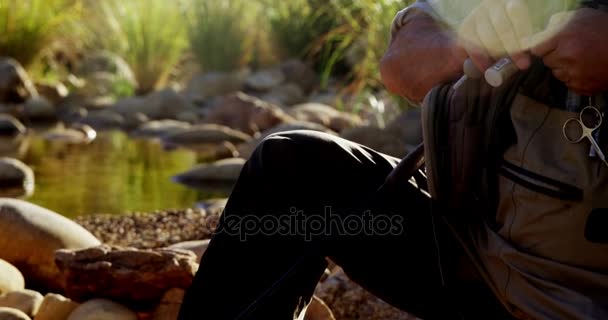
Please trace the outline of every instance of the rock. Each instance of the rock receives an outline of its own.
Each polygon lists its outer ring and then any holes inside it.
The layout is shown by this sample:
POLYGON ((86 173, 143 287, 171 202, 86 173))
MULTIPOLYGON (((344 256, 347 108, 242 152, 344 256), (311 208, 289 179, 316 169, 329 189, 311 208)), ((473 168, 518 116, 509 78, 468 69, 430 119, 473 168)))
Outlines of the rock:
POLYGON ((0 136, 5 137, 14 137, 25 134, 27 130, 26 128, 19 120, 12 116, 7 114, 0 114, 0 136))
POLYGON ((38 96, 38 93, 33 83, 24 69, 15 59, 6 57, 0 57, 0 103, 10 102, 11 103, 23 103, 27 98, 38 96))
POLYGON ((195 112, 191 111, 185 111, 178 114, 177 114, 176 118, 179 122, 180 121, 191 123, 195 123, 199 121, 200 119, 199 115, 195 112))
POLYGON ((230 158, 221 160, 208 164, 201 164, 186 172, 179 174, 173 178, 176 181, 188 185, 196 185, 208 183, 232 183, 237 180, 246 160, 241 158, 230 158))
POLYGON ((238 143, 248 142, 252 138, 244 133, 225 126, 210 124, 191 126, 190 128, 165 135, 160 139, 165 147, 178 147, 180 146, 191 147, 219 144, 223 142, 238 143))
POLYGON ((418 108, 413 108, 403 113, 387 124, 386 131, 401 139, 405 143, 412 146, 415 146, 422 142, 423 138, 422 135, 421 112, 418 108))
POLYGON ((34 319, 37 320, 66 320, 70 315, 79 305, 79 304, 61 295, 57 294, 49 293, 44 298, 42 302, 34 319))
POLYGON ((307 308, 304 320, 336 320, 332 312, 326 304, 321 299, 314 295, 311 301, 307 308))
POLYGON ((170 87, 165 88, 165 89, 151 93, 144 97, 132 97, 120 100, 111 108, 124 116, 135 113, 141 113, 152 119, 176 119, 179 114, 186 112, 191 112, 195 113, 195 106, 192 104, 184 97, 170 87))
POLYGON ((163 296, 159 304, 155 310, 152 316, 152 320, 177 320, 177 319, 185 293, 185 290, 178 288, 173 288, 166 292, 163 296))
POLYGON ((14 291, 8 292, 0 295, 0 307, 5 307, 17 309, 23 312, 29 316, 34 317, 37 313, 44 297, 38 292, 32 290, 22 289, 24 290, 14 291))
POLYGON ((123 116, 125 121, 124 127, 129 130, 138 128, 150 121, 149 117, 146 115, 140 112, 136 112, 134 113, 130 113, 126 114, 123 116))
POLYGON ((299 60, 295 59, 292 59, 285 62, 281 65, 281 69, 286 78, 286 82, 296 83, 304 92, 306 94, 310 93, 313 89, 317 87, 319 82, 318 77, 316 73, 311 66, 299 60))
POLYGON ((283 110, 276 106, 240 92, 221 98, 211 109, 204 120, 207 123, 211 123, 223 125, 250 134, 257 132, 262 132, 280 124, 293 121, 283 110))
POLYGON ((266 137, 271 134, 281 132, 296 130, 310 130, 323 132, 335 135, 338 135, 335 132, 319 124, 311 122, 301 121, 295 121, 293 122, 279 125, 275 127, 263 132, 260 136, 246 143, 239 145, 237 149, 238 151, 238 156, 242 158, 248 159, 251 155, 259 143, 266 137))
MULTIPOLYGON (((14 158, 19 159, 25 158, 29 149, 31 138, 32 137, 28 136, 4 137, 0 136, 0 154, 10 158, 14 158)), ((21 191, 27 191, 26 189, 21 191)))
POLYGON ((388 304, 370 293, 350 280, 342 270, 338 269, 327 279, 319 284, 316 289, 315 294, 327 304, 332 311, 336 319, 362 319, 385 320, 415 320, 416 318, 388 304))
POLYGON ((60 103, 64 99, 68 96, 69 92, 66 86, 60 82, 53 84, 36 82, 35 86, 40 96, 46 98, 51 104, 56 105, 60 103))
POLYGON ((115 112, 108 110, 100 110, 98 111, 93 111, 88 113, 84 118, 79 121, 79 123, 88 125, 98 130, 104 130, 122 128, 125 124, 125 120, 123 116, 115 112))
POLYGON ((148 122, 142 125, 132 132, 131 131, 131 135, 136 137, 153 138, 165 136, 184 131, 190 128, 191 126, 189 123, 181 121, 173 120, 157 120, 148 122))
POLYGON ((109 72, 98 71, 86 75, 84 79, 84 86, 76 89, 76 93, 85 97, 90 98, 110 96, 114 94, 114 91, 117 86, 121 86, 117 82, 121 81, 113 74, 109 72))
POLYGON ((23 276, 20 271, 11 264, 1 259, 0 260, 0 294, 2 294, 13 291, 23 290, 25 287, 25 282, 23 276))
POLYGON ((54 261, 55 250, 65 248, 72 249, 83 248, 101 244, 94 236, 71 220, 49 210, 27 202, 14 199, 0 198, 0 257, 18 268, 23 274, 29 287, 61 290, 64 285, 54 261))
MULTIPOLYGON (((33 193, 35 184, 34 181, 34 174, 32 169, 19 160, 11 158, 0 158, 0 196, 8 196, 13 197, 25 195, 30 195, 33 193)), ((0 254, 0 258, 2 258, 1 253, 0 254)))
POLYGON ((221 215, 227 203, 228 199, 226 198, 217 198, 213 199, 208 199, 201 202, 197 203, 197 207, 200 208, 204 209, 209 215, 217 215, 217 216, 221 215))
POLYGON ((13 308, 1 307, 0 308, 0 320, 31 320, 31 318, 21 311, 13 308))
POLYGON ((41 119, 51 119, 56 117, 56 113, 55 109, 51 103, 45 98, 41 96, 32 97, 27 100, 24 105, 24 116, 30 119, 38 120, 41 119))
POLYGON ((248 71, 240 71, 231 73, 213 72, 193 77, 188 84, 184 92, 187 99, 196 104, 199 105, 203 104, 206 99, 218 96, 226 95, 235 92, 240 91, 243 87, 245 79, 248 75, 248 71))
POLYGON ((382 129, 375 127, 367 126, 365 127, 357 127, 344 130, 341 134, 341 137, 348 140, 353 141, 371 148, 382 153, 401 158, 407 154, 411 147, 398 137, 382 129))
POLYGON ((69 316, 66 320, 137 320, 137 314, 126 307, 122 305, 112 301, 104 299, 92 299, 78 306, 69 316))
POLYGON ((54 258, 66 281, 65 291, 67 296, 78 301, 93 297, 102 297, 131 304, 152 304, 158 302, 164 293, 171 288, 181 288, 185 289, 189 287, 198 268, 196 261, 196 255, 190 251, 174 249, 165 249, 142 250, 133 248, 113 247, 106 245, 80 250, 58 250, 54 258))
POLYGON ((262 100, 281 106, 291 106, 303 102, 305 98, 304 94, 301 88, 295 84, 291 83, 287 83, 276 87, 272 89, 269 93, 262 96, 262 100))
POLYGON ((192 251, 197 257, 197 263, 199 263, 202 256, 206 250, 209 244, 210 239, 206 239, 204 240, 195 240, 182 242, 171 245, 167 248, 172 249, 179 249, 192 251))
POLYGON ((133 87, 138 86, 133 72, 126 61, 118 55, 107 51, 98 51, 86 55, 77 67, 75 73, 78 77, 85 78, 89 78, 93 75, 101 73, 105 73, 109 75, 113 78, 115 78, 125 82, 133 87))
POLYGON ((60 126, 43 134, 42 136, 45 140, 54 141, 60 141, 64 143, 71 144, 87 144, 93 141, 97 137, 97 132, 91 127, 87 125, 83 124, 75 124, 68 128, 63 127, 65 126, 60 126))
POLYGON ((262 70, 254 73, 245 79, 245 86, 249 89, 264 92, 269 91, 274 88, 282 84, 285 80, 285 76, 282 71, 282 70, 278 68, 273 68, 275 69, 262 70))
POLYGON ((294 106, 290 108, 288 113, 295 118, 299 120, 317 123, 325 126, 337 132, 341 132, 345 129, 362 125, 361 119, 355 115, 339 111, 334 108, 327 105, 316 103, 307 103, 294 106))

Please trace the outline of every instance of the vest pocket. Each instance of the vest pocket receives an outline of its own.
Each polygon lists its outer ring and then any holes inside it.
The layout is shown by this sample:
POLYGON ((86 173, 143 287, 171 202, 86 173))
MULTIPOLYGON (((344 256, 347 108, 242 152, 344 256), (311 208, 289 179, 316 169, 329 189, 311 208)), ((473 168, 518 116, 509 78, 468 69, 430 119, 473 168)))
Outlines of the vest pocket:
POLYGON ((583 191, 581 188, 558 181, 548 177, 543 176, 504 160, 500 169, 500 174, 506 178, 523 187, 532 191, 554 198, 566 201, 583 201, 583 191))

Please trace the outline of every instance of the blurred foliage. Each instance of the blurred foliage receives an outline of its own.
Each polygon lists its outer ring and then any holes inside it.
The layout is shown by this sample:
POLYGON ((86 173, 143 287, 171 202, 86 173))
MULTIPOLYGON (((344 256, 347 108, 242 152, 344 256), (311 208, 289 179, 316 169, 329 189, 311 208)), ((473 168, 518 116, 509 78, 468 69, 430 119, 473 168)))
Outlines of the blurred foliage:
POLYGON ((67 39, 74 34, 66 31, 76 31, 74 25, 81 13, 81 3, 77 0, 0 0, 0 56, 11 56, 27 67, 31 67, 42 54, 44 50, 49 48, 51 44, 62 39, 67 39))
POLYGON ((187 43, 185 35, 184 16, 182 2, 161 0, 104 0, 88 2, 87 10, 90 16, 85 22, 91 34, 89 43, 92 48, 107 50, 118 54, 124 58, 133 70, 138 84, 138 92, 143 93, 148 92, 164 84, 170 72, 179 59, 187 43))
POLYGON ((259 8, 256 2, 244 0, 232 0, 228 1, 218 0, 211 1, 207 0, 192 0, 188 12, 188 33, 191 49, 203 71, 231 71, 246 66, 252 59, 255 35, 256 15, 259 8))
POLYGON ((400 0, 202 0, 0 0, 0 54, 12 56, 28 66, 41 55, 41 51, 62 40, 63 47, 86 54, 86 50, 107 50, 122 56, 133 70, 139 85, 138 93, 144 93, 164 85, 172 70, 183 56, 192 56, 202 71, 229 71, 247 67, 258 67, 276 63, 278 59, 298 57, 313 62, 319 72, 323 85, 328 85, 331 78, 339 78, 348 92, 355 93, 365 88, 380 88, 378 63, 387 45, 390 25, 395 13, 412 1, 400 0), (77 44, 70 46, 70 41, 77 44))

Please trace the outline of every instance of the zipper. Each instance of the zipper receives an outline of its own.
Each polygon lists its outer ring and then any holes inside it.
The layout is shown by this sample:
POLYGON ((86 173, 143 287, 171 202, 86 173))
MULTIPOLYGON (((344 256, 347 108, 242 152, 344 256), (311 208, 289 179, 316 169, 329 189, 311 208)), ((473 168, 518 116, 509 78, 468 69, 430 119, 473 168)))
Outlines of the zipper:
POLYGON ((535 173, 504 160, 499 171, 502 176, 529 190, 554 198, 566 201, 583 201, 583 190, 575 186, 535 173))

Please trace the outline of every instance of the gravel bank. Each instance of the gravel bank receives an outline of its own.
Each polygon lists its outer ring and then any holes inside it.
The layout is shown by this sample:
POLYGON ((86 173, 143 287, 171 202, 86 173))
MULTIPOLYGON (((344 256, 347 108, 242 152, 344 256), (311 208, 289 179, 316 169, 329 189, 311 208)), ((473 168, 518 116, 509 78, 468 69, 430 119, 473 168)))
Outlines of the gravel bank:
POLYGON ((181 209, 179 210, 166 210, 149 213, 129 213, 121 215, 99 214, 79 217, 74 220, 91 232, 102 242, 113 245, 126 246, 145 249, 162 247, 183 241, 207 239, 211 237, 219 218, 219 211, 207 211, 203 209, 181 209))

